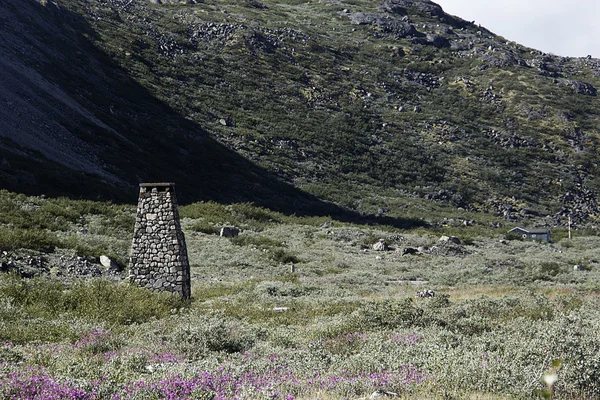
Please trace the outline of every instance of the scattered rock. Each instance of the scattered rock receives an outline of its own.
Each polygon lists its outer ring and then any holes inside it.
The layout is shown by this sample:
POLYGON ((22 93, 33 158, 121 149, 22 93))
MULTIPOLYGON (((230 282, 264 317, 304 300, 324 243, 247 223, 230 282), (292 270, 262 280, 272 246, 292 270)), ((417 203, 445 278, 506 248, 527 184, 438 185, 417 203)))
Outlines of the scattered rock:
POLYGON ((572 222, 572 226, 577 226, 584 223, 588 219, 590 215, 597 215, 600 211, 600 207, 595 192, 589 188, 584 184, 585 180, 585 176, 578 176, 576 179, 576 186, 560 197, 563 204, 561 210, 553 216, 553 224, 566 226, 569 217, 572 222))
POLYGON ((435 297, 435 293, 433 290, 427 289, 429 290, 425 290, 419 291, 416 293, 416 297, 423 298, 430 298, 435 297))
POLYGON ((10 253, 4 250, 0 256, 0 273, 15 273, 24 278, 32 278, 36 276, 47 275, 50 273, 49 263, 46 257, 41 255, 22 255, 10 253))
MULTIPOLYGON (((98 263, 95 258, 91 257, 71 256, 61 256, 58 261, 58 267, 57 276, 66 277, 82 277, 86 278, 95 277, 99 277, 111 273, 111 270, 106 271, 102 264, 98 263)), ((113 273, 117 271, 112 270, 113 273)))
POLYGON ((320 225, 320 228, 330 228, 334 226, 334 223, 332 221, 328 221, 320 225))

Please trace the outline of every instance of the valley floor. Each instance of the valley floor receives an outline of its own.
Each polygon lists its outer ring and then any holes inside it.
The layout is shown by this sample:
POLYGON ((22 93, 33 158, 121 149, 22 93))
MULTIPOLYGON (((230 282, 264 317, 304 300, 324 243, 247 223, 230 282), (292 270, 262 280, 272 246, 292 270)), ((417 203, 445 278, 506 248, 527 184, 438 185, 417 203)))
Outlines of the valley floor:
POLYGON ((61 260, 95 260, 101 251, 109 253, 121 264, 126 263, 133 207, 19 197, 4 195, 3 206, 30 204, 26 215, 12 210, 13 237, 4 224, 0 238, 5 257, 13 257, 15 265, 35 258, 48 267, 41 277, 23 278, 16 273, 0 274, 0 398, 41 399, 274 399, 463 398, 467 399, 546 398, 588 399, 600 397, 600 310, 597 249, 600 237, 578 236, 548 244, 505 239, 506 228, 481 230, 481 226, 443 228, 460 239, 460 244, 440 240, 440 230, 401 231, 391 227, 356 225, 323 218, 290 217, 246 205, 221 206, 210 202, 181 208, 192 270, 193 302, 127 285, 125 276, 109 275, 94 278, 77 276, 73 269, 61 268, 61 260), (243 229, 237 238, 219 238, 214 228, 231 223, 243 229), (59 225, 40 227, 34 216, 43 212, 54 217, 42 219, 59 225), (390 249, 376 252, 371 246, 383 238, 390 249), (49 241, 55 250, 39 250, 40 241, 49 241), (29 251, 14 244, 29 237, 29 251), (432 290, 434 297, 417 297, 417 292, 432 290), (405 248, 415 248, 419 253, 402 255, 405 248), (47 233, 31 240, 34 231, 47 233), (65 210, 80 210, 69 217, 65 210))

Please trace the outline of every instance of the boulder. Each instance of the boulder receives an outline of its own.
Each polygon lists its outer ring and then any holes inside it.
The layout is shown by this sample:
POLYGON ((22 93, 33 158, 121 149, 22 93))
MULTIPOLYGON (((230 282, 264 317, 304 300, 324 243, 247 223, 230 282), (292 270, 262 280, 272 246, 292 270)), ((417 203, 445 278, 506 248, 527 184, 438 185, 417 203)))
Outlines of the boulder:
POLYGON ((373 250, 378 251, 388 251, 389 249, 385 241, 385 239, 379 239, 379 241, 372 246, 373 250))
POLYGON ((221 228, 220 235, 222 237, 237 237, 240 231, 238 228, 231 226, 226 226, 221 228))
POLYGON ((419 254, 419 250, 417 248, 413 248, 409 247, 410 248, 404 248, 402 252, 402 255, 406 255, 419 254))
POLYGON ((100 262, 104 267, 114 271, 120 270, 120 268, 118 264, 113 260, 109 257, 105 255, 101 255, 99 259, 100 262))
POLYGON ((456 237, 452 236, 447 236, 443 235, 445 236, 440 237, 439 241, 442 242, 451 243, 459 245, 461 244, 461 240, 456 237))

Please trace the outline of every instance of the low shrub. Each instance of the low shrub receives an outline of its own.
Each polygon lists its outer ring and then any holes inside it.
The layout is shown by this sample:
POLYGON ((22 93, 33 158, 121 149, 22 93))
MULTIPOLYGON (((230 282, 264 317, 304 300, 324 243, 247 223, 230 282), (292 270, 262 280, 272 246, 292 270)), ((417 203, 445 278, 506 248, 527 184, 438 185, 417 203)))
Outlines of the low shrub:
POLYGON ((57 247, 61 247, 62 243, 58 236, 53 232, 45 230, 16 228, 4 228, 0 227, 0 249, 4 250, 29 249, 39 251, 53 251, 57 247))
POLYGON ((301 261, 296 255, 292 254, 281 248, 277 248, 267 253, 268 258, 273 261, 282 264, 291 264, 300 263, 301 261))
POLYGON ((403 327, 409 327, 419 325, 424 311, 416 305, 414 299, 410 298, 405 298, 400 300, 392 299, 388 299, 381 302, 371 302, 364 305, 360 311, 360 324, 370 329, 376 329, 380 328, 393 329, 403 327))
POLYGON ((0 299, 7 299, 14 307, 18 307, 30 318, 42 317, 47 318, 55 318, 64 313, 70 313, 81 318, 93 321, 104 322, 115 325, 126 325, 146 322, 154 318, 162 318, 170 315, 171 310, 185 307, 188 303, 177 296, 167 293, 157 293, 131 285, 117 285, 107 280, 97 279, 89 281, 77 281, 70 285, 54 279, 42 277, 31 279, 24 279, 14 275, 0 276, 0 299))
POLYGON ((190 226, 191 231, 199 232, 210 235, 216 235, 220 234, 220 229, 212 223, 208 222, 204 220, 200 220, 195 222, 190 226))
POLYGON ((173 347, 179 352, 186 355, 188 358, 193 360, 202 358, 211 352, 236 353, 248 350, 253 346, 257 339, 256 334, 246 325, 228 317, 222 312, 217 311, 206 314, 192 313, 187 316, 188 320, 179 325, 175 328, 171 337, 173 347))
POLYGON ((279 248, 284 246, 283 242, 264 236, 244 235, 240 235, 230 239, 232 244, 239 246, 253 246, 259 249, 264 250, 270 250, 279 248))

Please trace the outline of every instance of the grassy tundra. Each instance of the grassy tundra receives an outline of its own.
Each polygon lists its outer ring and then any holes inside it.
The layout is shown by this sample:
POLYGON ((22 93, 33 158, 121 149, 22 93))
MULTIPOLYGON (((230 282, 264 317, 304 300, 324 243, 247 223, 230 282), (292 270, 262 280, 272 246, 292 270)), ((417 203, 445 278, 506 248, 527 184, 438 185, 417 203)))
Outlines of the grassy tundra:
POLYGON ((0 398, 137 399, 187 398, 192 399, 358 399, 376 395, 405 398, 556 398, 579 399, 600 397, 600 321, 598 237, 591 232, 567 240, 562 232, 555 232, 555 243, 547 244, 504 239, 509 227, 490 228, 491 216, 454 212, 449 219, 436 221, 444 210, 429 210, 429 227, 403 231, 387 226, 358 225, 322 218, 288 216, 246 204, 198 203, 180 208, 192 267, 193 301, 187 303, 169 295, 150 292, 125 284, 126 273, 84 279, 62 268, 66 259, 92 260, 104 253, 126 266, 135 208, 129 205, 39 198, 0 192, 0 250, 5 270, 11 257, 15 264, 43 258, 46 271, 30 279, 14 273, 0 274, 0 398), (227 223, 243 229, 237 239, 220 238, 215 232, 227 223), (391 250, 376 252, 371 246, 383 237, 391 250), (461 244, 439 242, 442 233, 461 238, 461 244), (416 291, 434 289, 435 298, 416 298, 416 291), (408 247, 420 248, 421 254, 403 255, 401 250, 408 247), (476 221, 471 227, 461 224, 466 219, 476 221))

